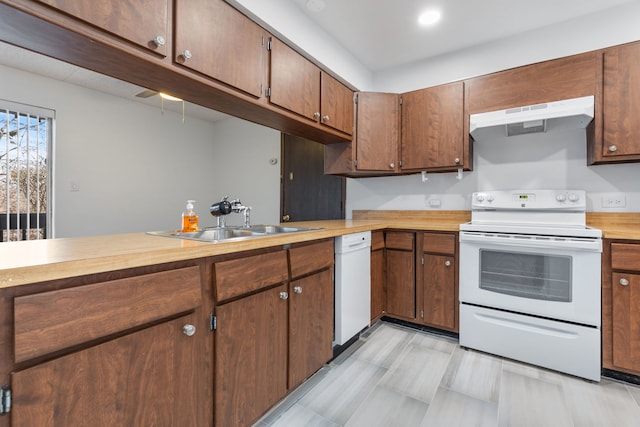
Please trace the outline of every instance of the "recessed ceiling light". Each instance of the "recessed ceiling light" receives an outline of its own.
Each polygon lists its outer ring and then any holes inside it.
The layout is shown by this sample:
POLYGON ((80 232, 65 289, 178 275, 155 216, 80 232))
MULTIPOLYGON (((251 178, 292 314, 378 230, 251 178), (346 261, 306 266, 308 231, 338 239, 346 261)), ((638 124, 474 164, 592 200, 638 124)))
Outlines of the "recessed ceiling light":
POLYGON ((419 16, 418 21, 420 25, 424 26, 428 26, 433 25, 438 22, 441 18, 441 12, 437 10, 432 9, 424 12, 419 16))
POLYGON ((318 12, 322 11, 325 7, 325 1, 323 0, 307 0, 306 5, 307 9, 308 9, 313 12, 318 12))

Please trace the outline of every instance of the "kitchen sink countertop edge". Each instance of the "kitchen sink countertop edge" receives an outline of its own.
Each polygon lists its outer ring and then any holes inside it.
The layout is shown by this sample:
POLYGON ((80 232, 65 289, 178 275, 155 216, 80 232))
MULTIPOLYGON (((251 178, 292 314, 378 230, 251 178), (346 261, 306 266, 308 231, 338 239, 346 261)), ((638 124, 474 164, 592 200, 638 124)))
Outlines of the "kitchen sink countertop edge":
POLYGON ((47 281, 118 270, 234 253, 288 244, 334 237, 346 234, 385 228, 387 224, 383 221, 369 220, 333 220, 329 221, 312 221, 297 223, 287 223, 287 225, 297 225, 322 229, 272 235, 238 241, 202 242, 137 233, 83 237, 48 239, 31 241, 9 242, 0 245, 0 288, 4 288, 47 281))

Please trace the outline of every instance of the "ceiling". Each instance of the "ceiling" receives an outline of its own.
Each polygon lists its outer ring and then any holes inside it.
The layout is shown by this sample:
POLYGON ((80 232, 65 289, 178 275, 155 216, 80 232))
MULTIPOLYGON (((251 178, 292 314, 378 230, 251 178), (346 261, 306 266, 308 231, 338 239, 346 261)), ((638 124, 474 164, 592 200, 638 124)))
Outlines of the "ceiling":
MULTIPOLYGON (((583 15, 594 13, 636 0, 484 0, 480 1, 458 0, 282 0, 300 9, 373 72, 401 66, 422 60, 564 21, 583 15), (442 13, 442 20, 433 27, 425 28, 417 26, 417 14, 430 7, 439 7, 442 13), (310 1, 325 7, 321 11, 313 12, 305 5, 310 1)), ((46 76, 58 80, 78 85, 160 108, 160 99, 157 95, 145 99, 134 96, 145 89, 0 42, 0 64, 46 76)), ((185 115, 210 121, 218 121, 229 116, 185 102, 185 115)), ((164 102, 164 108, 179 113, 183 112, 181 103, 164 102)))
POLYGON ((569 20, 576 17, 602 11, 634 0, 431 0, 285 0, 295 5, 373 72, 400 66, 504 38, 520 33, 569 20), (440 9, 442 16, 441 22, 431 27, 420 27, 417 23, 418 14, 430 8, 440 9), (305 6, 309 2, 313 5, 324 4, 324 9, 315 13, 305 6))

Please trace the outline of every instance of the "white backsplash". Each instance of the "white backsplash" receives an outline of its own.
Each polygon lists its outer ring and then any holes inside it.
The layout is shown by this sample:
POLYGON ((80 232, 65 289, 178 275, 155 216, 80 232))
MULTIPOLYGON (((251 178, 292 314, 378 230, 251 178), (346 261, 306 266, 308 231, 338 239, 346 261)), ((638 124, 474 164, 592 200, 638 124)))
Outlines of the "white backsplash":
POLYGON ((470 193, 481 190, 527 189, 541 188, 558 189, 585 189, 588 199, 587 210, 606 212, 640 212, 640 163, 610 165, 586 166, 585 130, 577 129, 546 134, 527 135, 491 141, 474 142, 474 171, 464 172, 461 181, 456 178, 456 173, 435 173, 427 174, 428 181, 423 182, 420 174, 403 176, 349 179, 347 185, 347 214, 349 218, 352 210, 370 209, 389 210, 470 210, 470 193), (625 195, 627 205, 623 208, 602 208, 602 197, 625 195), (440 206, 432 206, 429 200, 440 200, 440 206))

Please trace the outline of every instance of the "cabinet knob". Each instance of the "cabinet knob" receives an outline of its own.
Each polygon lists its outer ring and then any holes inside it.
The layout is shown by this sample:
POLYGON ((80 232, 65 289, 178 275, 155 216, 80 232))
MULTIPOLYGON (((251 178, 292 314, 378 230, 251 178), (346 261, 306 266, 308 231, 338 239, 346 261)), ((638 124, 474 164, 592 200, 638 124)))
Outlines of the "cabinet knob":
POLYGON ((446 260, 444 264, 445 264, 446 268, 447 267, 451 266, 451 261, 447 260, 446 260))
POLYGON ((613 152, 617 151, 617 147, 616 145, 612 145, 608 147, 608 150, 611 152, 613 152))
POLYGON ((319 112, 314 112, 313 114, 314 118, 319 119, 321 115, 319 112))
POLYGON ((185 51, 181 52, 179 56, 187 60, 191 58, 192 58, 192 54, 190 50, 183 50, 185 51))
POLYGON ((295 286, 294 288, 294 292, 297 294, 302 294, 302 287, 300 286, 295 286))
POLYGON ((158 47, 164 46, 166 43, 165 37, 158 35, 153 39, 153 43, 158 47))
POLYGON ((328 122, 330 119, 328 115, 326 115, 322 117, 322 121, 324 122, 328 122))
POLYGON ((460 162, 460 158, 455 158, 454 160, 456 164, 459 164, 460 162))
POLYGON ((288 292, 284 292, 284 291, 279 293, 279 298, 283 300, 287 300, 289 296, 288 292))
POLYGON ((621 278, 619 281, 619 284, 623 286, 628 286, 629 284, 629 280, 625 278, 621 278))
POLYGON ((395 163, 390 163, 389 165, 390 169, 394 169, 395 167, 395 163))
POLYGON ((196 331, 196 327, 194 325, 190 324, 187 324, 183 326, 183 332, 185 335, 190 337, 194 335, 196 331))
POLYGON ((283 215, 282 219, 285 223, 286 222, 290 220, 290 215, 286 214, 288 215, 283 215))

